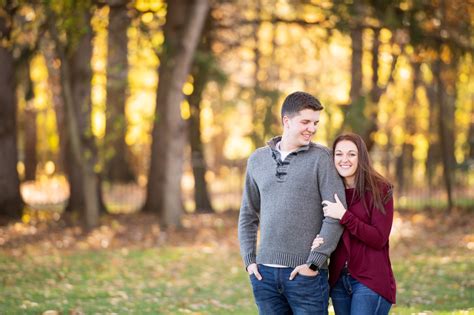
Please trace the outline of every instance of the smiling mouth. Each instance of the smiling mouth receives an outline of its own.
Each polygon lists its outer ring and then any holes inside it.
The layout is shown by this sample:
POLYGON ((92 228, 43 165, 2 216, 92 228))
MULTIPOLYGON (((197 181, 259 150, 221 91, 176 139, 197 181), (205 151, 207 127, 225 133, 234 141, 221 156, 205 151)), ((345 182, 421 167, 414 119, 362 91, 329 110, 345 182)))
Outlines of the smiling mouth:
POLYGON ((340 167, 344 169, 348 169, 352 167, 351 165, 340 165, 340 167))

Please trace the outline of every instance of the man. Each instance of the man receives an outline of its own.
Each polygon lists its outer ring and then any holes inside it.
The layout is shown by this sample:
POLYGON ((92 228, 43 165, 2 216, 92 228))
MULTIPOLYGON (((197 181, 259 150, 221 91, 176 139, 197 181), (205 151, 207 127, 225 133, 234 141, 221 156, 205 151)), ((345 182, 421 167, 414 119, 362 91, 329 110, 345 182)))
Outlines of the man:
POLYGON ((323 107, 317 99, 308 93, 296 92, 287 96, 283 104, 281 113, 284 130, 281 137, 276 137, 268 142, 268 146, 258 149, 249 157, 238 227, 241 254, 246 268, 250 276, 254 295, 260 314, 327 314, 328 302, 328 284, 327 259, 335 248, 342 233, 342 228, 336 219, 324 218, 321 204, 322 200, 333 200, 336 193, 345 205, 345 193, 343 184, 334 166, 331 152, 328 148, 311 142, 318 126, 320 114, 323 107), (311 252, 311 245, 318 233, 325 242, 311 252), (258 254, 256 250, 257 233, 260 224, 260 240, 258 254))

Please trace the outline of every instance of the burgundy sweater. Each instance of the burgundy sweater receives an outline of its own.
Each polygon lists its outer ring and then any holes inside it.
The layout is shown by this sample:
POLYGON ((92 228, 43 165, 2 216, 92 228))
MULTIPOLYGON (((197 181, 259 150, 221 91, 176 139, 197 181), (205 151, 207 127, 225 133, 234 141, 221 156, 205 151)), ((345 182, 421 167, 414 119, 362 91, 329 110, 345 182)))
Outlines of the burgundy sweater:
POLYGON ((369 208, 369 214, 366 210, 362 201, 355 196, 355 189, 346 189, 346 199, 349 206, 348 210, 341 219, 340 222, 345 228, 342 236, 335 251, 331 254, 329 269, 329 282, 332 288, 339 278, 346 261, 348 262, 348 268, 351 276, 383 297, 393 304, 395 304, 396 298, 396 285, 389 256, 389 235, 391 230, 393 218, 393 199, 391 195, 384 205, 386 214, 381 213, 381 211, 371 206, 371 192, 365 194, 366 203, 369 208))

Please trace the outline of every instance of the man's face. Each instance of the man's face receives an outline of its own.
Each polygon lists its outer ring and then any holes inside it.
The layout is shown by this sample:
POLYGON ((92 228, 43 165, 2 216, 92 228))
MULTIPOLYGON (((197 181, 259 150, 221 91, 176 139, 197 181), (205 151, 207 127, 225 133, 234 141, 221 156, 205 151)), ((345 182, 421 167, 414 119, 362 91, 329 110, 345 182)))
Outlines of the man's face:
POLYGON ((305 145, 309 144, 313 136, 315 135, 319 121, 320 115, 320 111, 315 111, 311 109, 303 109, 299 113, 292 117, 284 116, 283 119, 284 130, 283 135, 286 139, 286 141, 291 148, 293 150, 305 145))

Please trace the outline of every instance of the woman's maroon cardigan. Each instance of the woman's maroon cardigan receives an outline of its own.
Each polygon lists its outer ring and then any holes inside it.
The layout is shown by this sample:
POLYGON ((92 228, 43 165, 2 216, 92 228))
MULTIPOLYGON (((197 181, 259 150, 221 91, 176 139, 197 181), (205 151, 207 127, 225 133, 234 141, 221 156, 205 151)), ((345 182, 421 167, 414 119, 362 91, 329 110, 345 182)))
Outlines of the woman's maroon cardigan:
POLYGON ((370 192, 365 193, 365 197, 368 210, 365 207, 363 202, 355 195, 355 189, 346 189, 346 199, 349 206, 348 209, 340 221, 345 229, 336 249, 331 255, 329 269, 329 281, 332 288, 339 278, 346 262, 351 276, 386 299, 393 304, 395 304, 396 298, 396 285, 389 256, 389 235, 391 230, 393 218, 393 198, 391 192, 384 191, 388 198, 384 198, 384 203, 385 215, 379 210, 372 206, 372 196, 370 192))

